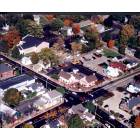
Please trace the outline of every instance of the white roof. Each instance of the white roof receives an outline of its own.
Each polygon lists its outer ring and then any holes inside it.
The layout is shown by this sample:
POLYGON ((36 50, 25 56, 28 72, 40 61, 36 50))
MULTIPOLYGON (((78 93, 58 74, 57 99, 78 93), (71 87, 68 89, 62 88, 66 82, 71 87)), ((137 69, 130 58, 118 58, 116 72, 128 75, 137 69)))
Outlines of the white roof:
POLYGON ((31 65, 32 63, 30 57, 23 57, 21 60, 22 64, 25 65, 31 65))
POLYGON ((0 112, 6 113, 11 116, 13 116, 16 112, 16 111, 7 106, 3 104, 0 104, 0 112))
POLYGON ((106 72, 108 76, 115 77, 119 76, 119 70, 115 68, 113 68, 109 66, 108 68, 107 66, 106 72))
POLYGON ((132 93, 136 93, 140 92, 140 89, 139 88, 132 85, 130 85, 127 87, 127 91, 131 92, 132 93))

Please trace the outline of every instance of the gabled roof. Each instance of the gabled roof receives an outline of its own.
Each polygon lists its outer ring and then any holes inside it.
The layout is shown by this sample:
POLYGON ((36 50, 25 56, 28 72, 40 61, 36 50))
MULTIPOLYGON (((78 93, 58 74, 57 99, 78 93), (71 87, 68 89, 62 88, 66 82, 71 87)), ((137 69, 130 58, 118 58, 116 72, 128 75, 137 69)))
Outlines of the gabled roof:
POLYGON ((126 67, 123 63, 119 62, 111 62, 110 65, 111 67, 121 69, 119 70, 125 71, 126 69, 126 67))
POLYGON ((60 71, 59 76, 64 78, 68 80, 69 78, 70 80, 71 75, 68 73, 64 71, 60 71))
POLYGON ((9 66, 6 64, 2 64, 4 63, 0 64, 0 73, 9 72, 7 71, 12 71, 13 69, 9 66))
POLYGON ((46 42, 46 40, 42 38, 38 38, 30 35, 25 36, 22 40, 23 44, 20 46, 24 49, 25 49, 35 46, 37 46, 43 42, 46 42))
POLYGON ((74 114, 78 114, 79 115, 84 113, 87 109, 85 107, 84 108, 82 104, 78 104, 78 105, 71 106, 73 107, 71 108, 74 113, 74 114))
POLYGON ((129 101, 127 105, 129 109, 133 109, 133 107, 139 104, 140 104, 140 97, 137 97, 133 98, 129 101))
POLYGON ((34 79, 34 78, 26 74, 23 74, 21 75, 7 79, 0 82, 0 88, 4 90, 9 88, 10 87, 23 82, 29 80, 29 81, 34 79))
POLYGON ((59 92, 55 90, 54 90, 47 92, 47 93, 51 99, 55 98, 59 96, 61 96, 63 95, 59 92))
POLYGON ((97 75, 88 75, 90 76, 86 76, 86 81, 89 83, 93 81, 94 81, 98 80, 96 76, 97 75))

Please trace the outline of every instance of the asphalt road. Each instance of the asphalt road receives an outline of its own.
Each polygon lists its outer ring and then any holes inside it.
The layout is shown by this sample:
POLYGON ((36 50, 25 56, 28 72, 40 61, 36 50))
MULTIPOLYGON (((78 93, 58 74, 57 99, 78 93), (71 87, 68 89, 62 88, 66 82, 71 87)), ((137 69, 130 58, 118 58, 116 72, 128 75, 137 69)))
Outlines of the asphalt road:
MULTIPOLYGON (((128 77, 116 80, 113 82, 107 84, 102 87, 95 90, 91 91, 89 95, 84 94, 82 93, 78 93, 78 95, 73 95, 72 92, 67 90, 68 94, 65 95, 65 99, 68 101, 64 104, 68 107, 72 107, 70 106, 75 105, 81 103, 82 103, 88 100, 93 100, 101 96, 106 93, 106 90, 115 88, 117 86, 120 84, 121 84, 121 86, 123 81, 124 83, 129 80, 127 79, 132 79, 133 76, 139 72, 136 72, 132 74, 131 73, 130 77, 128 77)), ((108 114, 102 110, 98 108, 97 113, 101 117, 97 118, 98 119, 100 118, 100 121, 103 121, 105 123, 112 124, 112 126, 118 128, 125 127, 127 126, 125 126, 116 120, 114 120, 110 119, 109 114, 108 114)), ((49 82, 51 86, 58 86, 57 84, 53 82, 48 80, 44 77, 42 76, 41 78, 40 74, 38 74, 34 72, 35 75, 41 79, 45 81, 47 81, 47 82, 49 86, 49 82)), ((1 57, 11 62, 12 64, 17 65, 20 67, 20 65, 13 61, 6 58, 6 57, 3 56, 1 57)), ((26 68, 24 67, 25 72, 27 70, 25 70, 26 68)))

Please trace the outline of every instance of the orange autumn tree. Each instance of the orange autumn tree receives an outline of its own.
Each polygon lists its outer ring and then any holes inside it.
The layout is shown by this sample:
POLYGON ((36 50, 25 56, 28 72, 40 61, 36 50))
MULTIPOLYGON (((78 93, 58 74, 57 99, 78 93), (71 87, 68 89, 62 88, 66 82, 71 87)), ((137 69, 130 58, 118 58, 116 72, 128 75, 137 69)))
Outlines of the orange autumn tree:
POLYGON ((134 128, 135 127, 136 128, 140 128, 140 116, 137 116, 135 120, 134 128))
POLYGON ((109 40, 107 44, 109 48, 113 48, 115 44, 115 41, 113 40, 109 40))
POLYGON ((54 19, 54 15, 50 15, 52 14, 48 15, 45 16, 47 20, 52 21, 54 19))
POLYGON ((72 22, 72 20, 68 19, 64 19, 64 26, 71 26, 72 22))
POLYGON ((12 48, 20 42, 21 38, 19 32, 15 29, 17 28, 13 27, 8 31, 8 33, 4 35, 3 40, 7 42, 8 43, 8 47, 11 48, 12 48))
POLYGON ((80 25, 78 23, 74 23, 72 26, 72 30, 74 34, 76 34, 80 33, 80 25))

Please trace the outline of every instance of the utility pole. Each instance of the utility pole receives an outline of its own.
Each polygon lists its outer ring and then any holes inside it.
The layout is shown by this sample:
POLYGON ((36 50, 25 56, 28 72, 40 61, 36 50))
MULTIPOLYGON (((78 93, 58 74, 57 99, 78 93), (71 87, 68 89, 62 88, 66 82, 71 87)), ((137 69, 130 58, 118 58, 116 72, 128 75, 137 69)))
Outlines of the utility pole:
POLYGON ((21 70, 20 71, 22 75, 22 64, 21 66, 21 70))

